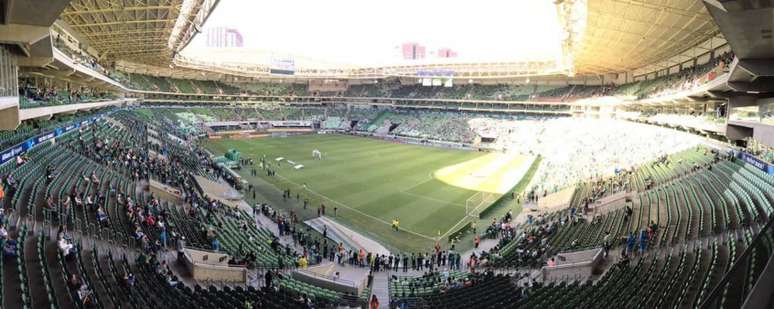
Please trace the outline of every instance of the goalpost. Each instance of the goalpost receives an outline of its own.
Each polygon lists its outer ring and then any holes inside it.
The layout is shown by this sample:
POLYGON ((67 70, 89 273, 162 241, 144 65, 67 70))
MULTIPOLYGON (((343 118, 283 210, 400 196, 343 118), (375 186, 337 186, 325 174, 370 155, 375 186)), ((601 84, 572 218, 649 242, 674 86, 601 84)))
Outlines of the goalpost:
POLYGON ((466 216, 471 220, 475 219, 476 220, 480 219, 480 213, 496 201, 499 196, 498 194, 489 192, 479 191, 466 200, 466 216))
POLYGON ((467 198, 465 204, 465 215, 458 223, 453 226, 445 233, 439 237, 439 239, 448 235, 452 235, 460 231, 460 227, 478 221, 480 217, 481 212, 496 202, 500 195, 489 192, 480 191, 467 198))

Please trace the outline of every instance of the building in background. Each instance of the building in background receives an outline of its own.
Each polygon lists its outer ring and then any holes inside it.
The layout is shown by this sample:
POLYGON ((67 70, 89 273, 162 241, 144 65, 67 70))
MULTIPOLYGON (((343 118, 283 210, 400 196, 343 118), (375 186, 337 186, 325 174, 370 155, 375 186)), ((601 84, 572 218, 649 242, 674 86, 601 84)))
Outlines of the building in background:
POLYGON ((401 48, 402 54, 404 60, 416 60, 425 58, 425 48, 426 47, 414 42, 407 43, 403 43, 401 48))
POLYGON ((453 51, 452 49, 446 48, 441 48, 437 50, 437 57, 442 58, 456 58, 457 56, 457 52, 453 51))
POLYGON ((206 47, 217 47, 221 48, 228 47, 243 47, 243 38, 241 34, 237 29, 224 27, 214 27, 205 29, 206 39, 206 47))

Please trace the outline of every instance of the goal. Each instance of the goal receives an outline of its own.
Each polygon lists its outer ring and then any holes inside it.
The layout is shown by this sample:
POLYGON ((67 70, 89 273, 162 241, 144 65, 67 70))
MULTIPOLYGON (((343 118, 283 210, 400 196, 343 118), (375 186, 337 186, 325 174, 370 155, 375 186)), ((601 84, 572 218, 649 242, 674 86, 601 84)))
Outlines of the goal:
POLYGON ((498 194, 489 192, 479 191, 466 200, 466 216, 472 219, 480 219, 480 213, 482 212, 490 206, 496 201, 499 196, 498 194))

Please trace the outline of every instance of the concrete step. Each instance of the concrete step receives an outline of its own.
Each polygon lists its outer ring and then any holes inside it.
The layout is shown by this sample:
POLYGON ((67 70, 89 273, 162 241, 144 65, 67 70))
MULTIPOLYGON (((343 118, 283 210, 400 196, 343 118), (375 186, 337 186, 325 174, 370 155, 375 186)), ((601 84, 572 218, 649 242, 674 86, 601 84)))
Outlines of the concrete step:
POLYGON ((387 272, 374 273, 374 277, 372 287, 372 295, 376 295, 377 299, 379 300, 380 308, 389 308, 389 303, 390 299, 389 295, 388 276, 387 272))

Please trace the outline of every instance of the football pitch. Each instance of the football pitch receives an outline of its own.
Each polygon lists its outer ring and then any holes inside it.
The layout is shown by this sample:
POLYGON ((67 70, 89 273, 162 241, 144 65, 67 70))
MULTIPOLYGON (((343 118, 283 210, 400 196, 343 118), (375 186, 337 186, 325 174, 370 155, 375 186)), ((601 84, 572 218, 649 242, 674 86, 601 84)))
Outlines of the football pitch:
MULTIPOLYGON (((519 181, 522 175, 515 172, 524 168, 526 157, 400 144, 374 139, 341 135, 303 135, 303 136, 248 139, 227 139, 206 141, 206 146, 218 156, 230 149, 241 151, 242 158, 264 158, 277 170, 277 177, 268 177, 258 166, 260 178, 282 190, 290 188, 295 210, 301 213, 301 202, 295 202, 295 194, 300 192, 302 199, 309 199, 312 216, 320 204, 326 204, 326 215, 332 216, 334 207, 338 208, 338 215, 334 219, 390 247, 403 249, 432 246, 436 238, 447 236, 466 217, 466 201, 479 191, 486 191, 498 196, 504 193, 519 181), (393 232, 389 226, 394 218, 400 219, 401 232, 393 232), (314 159, 312 153, 316 149, 322 153, 322 160, 314 159), (299 163, 303 168, 295 168, 299 163)), ((244 168, 239 172, 246 180, 251 181, 250 168, 244 168)))

